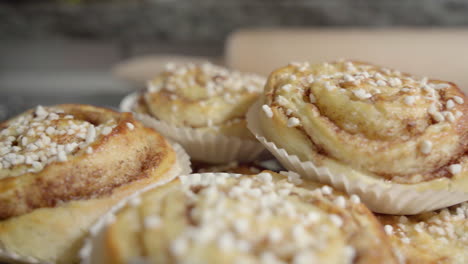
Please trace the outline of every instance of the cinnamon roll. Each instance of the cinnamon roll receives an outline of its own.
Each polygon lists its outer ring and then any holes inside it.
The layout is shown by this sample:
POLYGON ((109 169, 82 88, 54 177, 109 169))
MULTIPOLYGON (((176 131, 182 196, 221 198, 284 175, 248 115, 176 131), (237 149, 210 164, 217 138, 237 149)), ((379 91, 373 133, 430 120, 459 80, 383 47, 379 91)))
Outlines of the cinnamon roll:
POLYGON ((408 264, 425 263, 456 264, 468 263, 468 203, 466 202, 458 205, 433 212, 428 212, 423 214, 411 216, 395 216, 381 215, 377 217, 384 226, 384 230, 391 239, 391 243, 397 251, 401 259, 400 263, 408 264))
POLYGON ((196 174, 181 176, 180 180, 131 198, 124 207, 103 219, 102 223, 80 252, 84 263, 131 263, 140 261, 146 263, 349 263, 397 263, 383 230, 372 214, 359 200, 357 196, 347 197, 329 187, 300 179, 299 175, 288 173, 282 175, 267 171, 251 176, 236 174, 216 173, 196 174))
POLYGON ((167 65, 166 70, 149 82, 146 90, 138 94, 131 95, 122 101, 121 109, 125 111, 133 111, 139 114, 143 122, 155 128, 166 136, 182 144, 190 155, 196 160, 213 163, 226 163, 237 160, 249 161, 255 158, 263 149, 246 127, 245 114, 253 102, 257 99, 263 88, 265 81, 261 76, 233 71, 207 63, 202 64, 167 65))
POLYGON ((160 135, 153 130, 145 127, 129 113, 118 113, 107 109, 86 105, 67 104, 48 107, 39 106, 1 124, 0 125, 0 259, 10 259, 31 262, 71 263, 76 261, 76 254, 87 229, 93 222, 121 199, 130 194, 149 185, 167 182, 179 174, 187 171, 188 163, 180 147, 173 147, 160 135))
POLYGON ((360 181, 369 184, 389 183, 410 186, 416 190, 439 190, 458 191, 465 194, 441 206, 451 205, 468 199, 468 107, 466 96, 454 83, 417 77, 404 73, 365 63, 348 61, 311 65, 307 63, 293 63, 275 71, 269 76, 264 93, 257 106, 252 112, 258 112, 254 121, 265 139, 291 155, 297 156, 301 162, 312 162, 316 167, 325 168, 332 174, 342 174, 351 182, 360 181))

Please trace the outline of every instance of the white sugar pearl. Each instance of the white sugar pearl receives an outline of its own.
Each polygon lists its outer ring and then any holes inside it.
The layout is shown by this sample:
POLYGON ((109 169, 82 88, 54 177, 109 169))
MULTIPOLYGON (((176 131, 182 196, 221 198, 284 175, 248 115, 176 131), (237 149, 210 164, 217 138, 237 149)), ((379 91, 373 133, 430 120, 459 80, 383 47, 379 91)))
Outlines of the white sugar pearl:
POLYGON ((449 99, 448 101, 447 99, 446 105, 447 109, 451 109, 456 106, 455 105, 455 104, 453 100, 449 99))
POLYGON ((432 142, 427 140, 423 140, 421 143, 420 147, 420 151, 424 154, 429 154, 431 152, 432 148, 432 142))
POLYGON ((413 105, 415 103, 416 99, 414 96, 406 96, 404 99, 404 103, 407 105, 413 105))
POLYGON ((356 89, 358 90, 354 90, 353 93, 357 98, 362 99, 367 99, 373 96, 371 94, 366 92, 365 90, 361 89, 356 89))
POLYGON ((300 125, 300 121, 299 119, 295 117, 292 117, 288 119, 287 126, 290 127, 295 127, 299 125, 300 125))
POLYGON ((272 118, 273 116, 273 112, 270 106, 269 106, 265 104, 265 105, 262 106, 262 110, 263 110, 267 117, 272 118))
POLYGON ((129 122, 127 122, 126 125, 129 129, 129 130, 133 130, 135 128, 134 124, 133 124, 129 122))
POLYGON ((464 103, 464 99, 463 98, 458 96, 454 96, 453 99, 457 104, 463 104, 464 103))
POLYGON ((359 201, 361 201, 359 196, 354 194, 352 195, 351 195, 350 199, 352 203, 357 204, 361 202, 359 201))
POLYGON ((384 228, 386 234, 388 235, 392 235, 393 233, 393 227, 390 225, 385 225, 384 228))
POLYGON ((462 165, 460 164, 453 164, 449 166, 449 170, 451 174, 455 175, 461 172, 462 170, 462 165))

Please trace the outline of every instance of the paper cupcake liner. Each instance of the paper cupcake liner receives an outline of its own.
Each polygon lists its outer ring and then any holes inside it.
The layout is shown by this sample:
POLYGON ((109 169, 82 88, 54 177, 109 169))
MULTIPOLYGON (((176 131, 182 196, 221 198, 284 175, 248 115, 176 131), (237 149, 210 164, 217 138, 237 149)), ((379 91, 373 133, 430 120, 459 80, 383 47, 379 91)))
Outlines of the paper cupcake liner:
POLYGON ((259 124, 258 115, 261 101, 257 101, 249 110, 247 114, 247 118, 248 128, 256 137, 278 160, 284 167, 299 174, 303 177, 324 183, 329 184, 350 194, 355 194, 360 196, 362 201, 373 211, 379 213, 403 215, 417 214, 423 212, 435 210, 457 204, 462 202, 468 200, 468 192, 449 190, 428 190, 420 191, 416 189, 414 185, 408 185, 393 183, 379 179, 351 179, 345 175, 340 173, 335 173, 328 168, 316 166, 312 161, 303 162, 295 155, 291 155, 284 149, 280 148, 266 139, 259 124))
POLYGON ((175 175, 171 177, 169 181, 173 180, 175 178, 180 175, 184 175, 188 174, 192 172, 191 165, 190 157, 182 146, 179 144, 170 140, 168 140, 169 143, 175 151, 177 159, 177 165, 173 167, 169 173, 173 174, 175 175))
MULTIPOLYGON (((226 163, 234 161, 247 162, 255 160, 261 153, 264 149, 263 145, 256 141, 252 140, 247 140, 234 137, 226 136, 222 134, 214 134, 211 132, 203 131, 188 127, 177 127, 156 119, 145 114, 138 113, 134 113, 135 117, 143 123, 148 126, 155 129, 165 136, 181 144, 193 160, 211 163, 226 163)), ((132 93, 124 98, 120 105, 120 110, 131 113, 138 97, 138 93, 132 93)))
MULTIPOLYGON (((175 178, 180 175, 185 175, 191 173, 191 167, 190 158, 185 151, 179 144, 169 141, 175 152, 176 152, 177 160, 176 164, 167 172, 167 176, 155 183, 151 184, 136 193, 140 193, 144 191, 167 183, 171 181, 175 178)), ((15 252, 9 251, 3 247, 1 240, 0 243, 0 263, 4 262, 11 263, 49 263, 31 256, 24 256, 20 254, 15 252)), ((119 204, 127 200, 125 197, 119 204)))
MULTIPOLYGON (((90 228, 89 235, 86 239, 79 253, 80 264, 89 264, 104 263, 105 257, 102 253, 103 239, 103 232, 106 226, 114 222, 117 212, 130 202, 138 200, 140 195, 161 185, 162 184, 155 184, 133 194, 134 195, 129 196, 120 202, 110 210, 102 217, 90 228)), ((220 178, 233 177, 240 177, 242 174, 224 173, 197 173, 193 174, 187 174, 179 176, 182 182, 187 182, 193 184, 195 183, 205 185, 215 182, 220 178)))

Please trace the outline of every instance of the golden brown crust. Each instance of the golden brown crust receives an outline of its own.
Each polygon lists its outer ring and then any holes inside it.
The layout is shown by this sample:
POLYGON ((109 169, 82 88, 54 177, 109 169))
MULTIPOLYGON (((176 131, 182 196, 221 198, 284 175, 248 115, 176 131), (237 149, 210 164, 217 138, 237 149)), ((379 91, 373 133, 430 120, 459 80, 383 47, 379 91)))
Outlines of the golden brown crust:
POLYGON ((190 64, 175 66, 169 66, 167 70, 150 81, 147 91, 143 92, 134 107, 135 112, 147 114, 159 120, 178 127, 188 127, 241 138, 252 139, 250 132, 246 129, 245 115, 249 107, 258 97, 264 85, 264 79, 258 76, 231 71, 221 67, 207 63, 195 65, 190 64))
POLYGON ((82 246, 83 240, 88 233, 88 230, 92 224, 122 199, 152 184, 159 182, 164 182, 172 179, 178 171, 173 168, 169 168, 161 167, 151 173, 151 177, 139 179, 113 189, 112 193, 98 198, 70 201, 53 208, 40 208, 26 214, 0 221, 0 260, 3 260, 1 251, 14 252, 22 257, 32 257, 40 262, 66 264, 78 262, 78 251, 82 246))
POLYGON ((436 80, 421 79, 396 71, 358 62, 343 61, 310 66, 306 64, 296 64, 278 69, 271 74, 266 85, 262 101, 265 113, 260 115, 260 122, 267 139, 299 157, 303 161, 311 160, 320 166, 329 161, 337 166, 347 166, 363 174, 400 183, 416 183, 442 178, 464 178, 468 172, 468 159, 466 154, 468 150, 468 107, 466 95, 453 83, 436 80))
MULTIPOLYGON (((44 165, 42 170, 35 172, 26 172, 20 175, 9 176, 9 171, 14 171, 19 166, 31 166, 27 163, 2 169, 4 177, 0 179, 0 219, 5 219, 23 214, 38 208, 56 206, 62 202, 100 197, 111 193, 113 189, 133 181, 149 177, 156 168, 169 168, 175 161, 175 153, 165 140, 159 134, 135 121, 130 113, 121 114, 107 109, 83 105, 60 105, 53 107, 64 111, 57 120, 61 120, 64 115, 73 115, 73 120, 81 121, 99 126, 108 122, 115 122, 110 133, 98 135, 96 139, 88 145, 93 149, 92 153, 86 153, 86 149, 78 149, 68 155, 65 162, 56 160, 44 165)), ((6 128, 17 118, 2 124, 1 128, 6 128)), ((60 142, 60 135, 52 138, 52 142, 60 142)), ((32 110, 21 116, 32 115, 32 110)))
POLYGON ((28 259, 35 263, 76 263, 79 250, 90 226, 101 216, 125 197, 155 184, 162 184, 171 180, 188 165, 177 159, 175 151, 159 134, 134 120, 130 113, 119 113, 106 109, 84 105, 60 105, 48 108, 39 107, 3 124, 0 136, 12 135, 18 139, 20 148, 15 149, 2 141, 0 163, 8 165, 1 168, 0 179, 1 215, 8 218, 0 220, 0 260, 28 259), (46 159, 33 159, 36 163, 32 163, 12 155, 5 160, 4 146, 8 150, 31 158, 31 154, 41 155, 40 150, 46 159), (47 152, 52 144, 62 145, 64 141, 72 146, 59 149, 67 154, 60 157, 53 152, 47 152), (23 126, 38 127, 48 125, 56 129, 36 129, 26 128, 17 124, 18 118, 22 118, 23 126), (33 122, 28 121, 27 115, 44 115, 33 122), (77 133, 51 133, 71 128, 77 133), (27 142, 36 144, 37 148, 27 148, 27 142), (79 136, 87 130, 95 132, 79 136), (48 131, 47 138, 40 131, 48 131), (18 210, 13 204, 21 205, 18 210), (38 137, 43 141, 38 145, 38 137), (22 146, 24 137, 28 138, 22 146))
POLYGON ((104 250, 96 253, 102 254, 109 263, 127 263, 133 260, 145 260, 149 263, 178 263, 189 260, 198 263, 234 263, 238 261, 245 263, 257 263, 262 260, 272 264, 276 260, 299 263, 391 263, 397 263, 382 228, 370 211, 354 196, 349 199, 328 187, 322 187, 314 182, 303 181, 292 173, 287 177, 269 171, 265 171, 260 174, 236 178, 221 174, 188 175, 181 178, 181 182, 175 182, 145 193, 140 197, 135 198, 125 207, 117 213, 116 220, 102 230, 104 238, 104 250), (281 196, 276 201, 274 194, 281 196))
POLYGON ((410 264, 422 263, 457 264, 467 263, 468 259, 468 203, 466 202, 445 209, 412 216, 404 216, 378 215, 378 219, 385 227, 387 233, 391 240, 393 246, 401 256, 401 263, 410 264))

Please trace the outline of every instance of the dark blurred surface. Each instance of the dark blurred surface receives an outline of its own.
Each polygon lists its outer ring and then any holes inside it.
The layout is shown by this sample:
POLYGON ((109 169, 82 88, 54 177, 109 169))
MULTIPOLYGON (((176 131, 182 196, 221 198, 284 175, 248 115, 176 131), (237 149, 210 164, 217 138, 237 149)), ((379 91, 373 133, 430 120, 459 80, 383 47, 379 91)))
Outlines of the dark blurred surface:
POLYGON ((397 26, 428 27, 453 27, 468 26, 468 1, 456 0, 380 0, 319 0, 240 0, 236 1, 226 0, 108 0, 104 1, 90 0, 68 0, 42 1, 11 0, 0 2, 0 120, 38 104, 53 104, 71 102, 96 104, 115 107, 122 96, 134 87, 110 75, 109 68, 125 59, 143 54, 176 54, 215 57, 222 57, 226 37, 235 30, 247 27, 374 27, 380 28, 397 26))
POLYGON ((226 36, 236 29, 247 27, 312 26, 366 26, 377 27, 400 26, 461 26, 468 25, 468 1, 460 0, 331 0, 233 0, 141 0, 137 1, 129 0, 109 1, 57 0, 55 1, 12 1, 0 3, 0 16, 2 20, 0 27, 0 35, 9 38, 41 38, 45 35, 69 38, 112 40, 124 43, 130 46, 144 42, 153 41, 168 43, 192 43, 196 45, 211 45, 219 51, 226 36))

